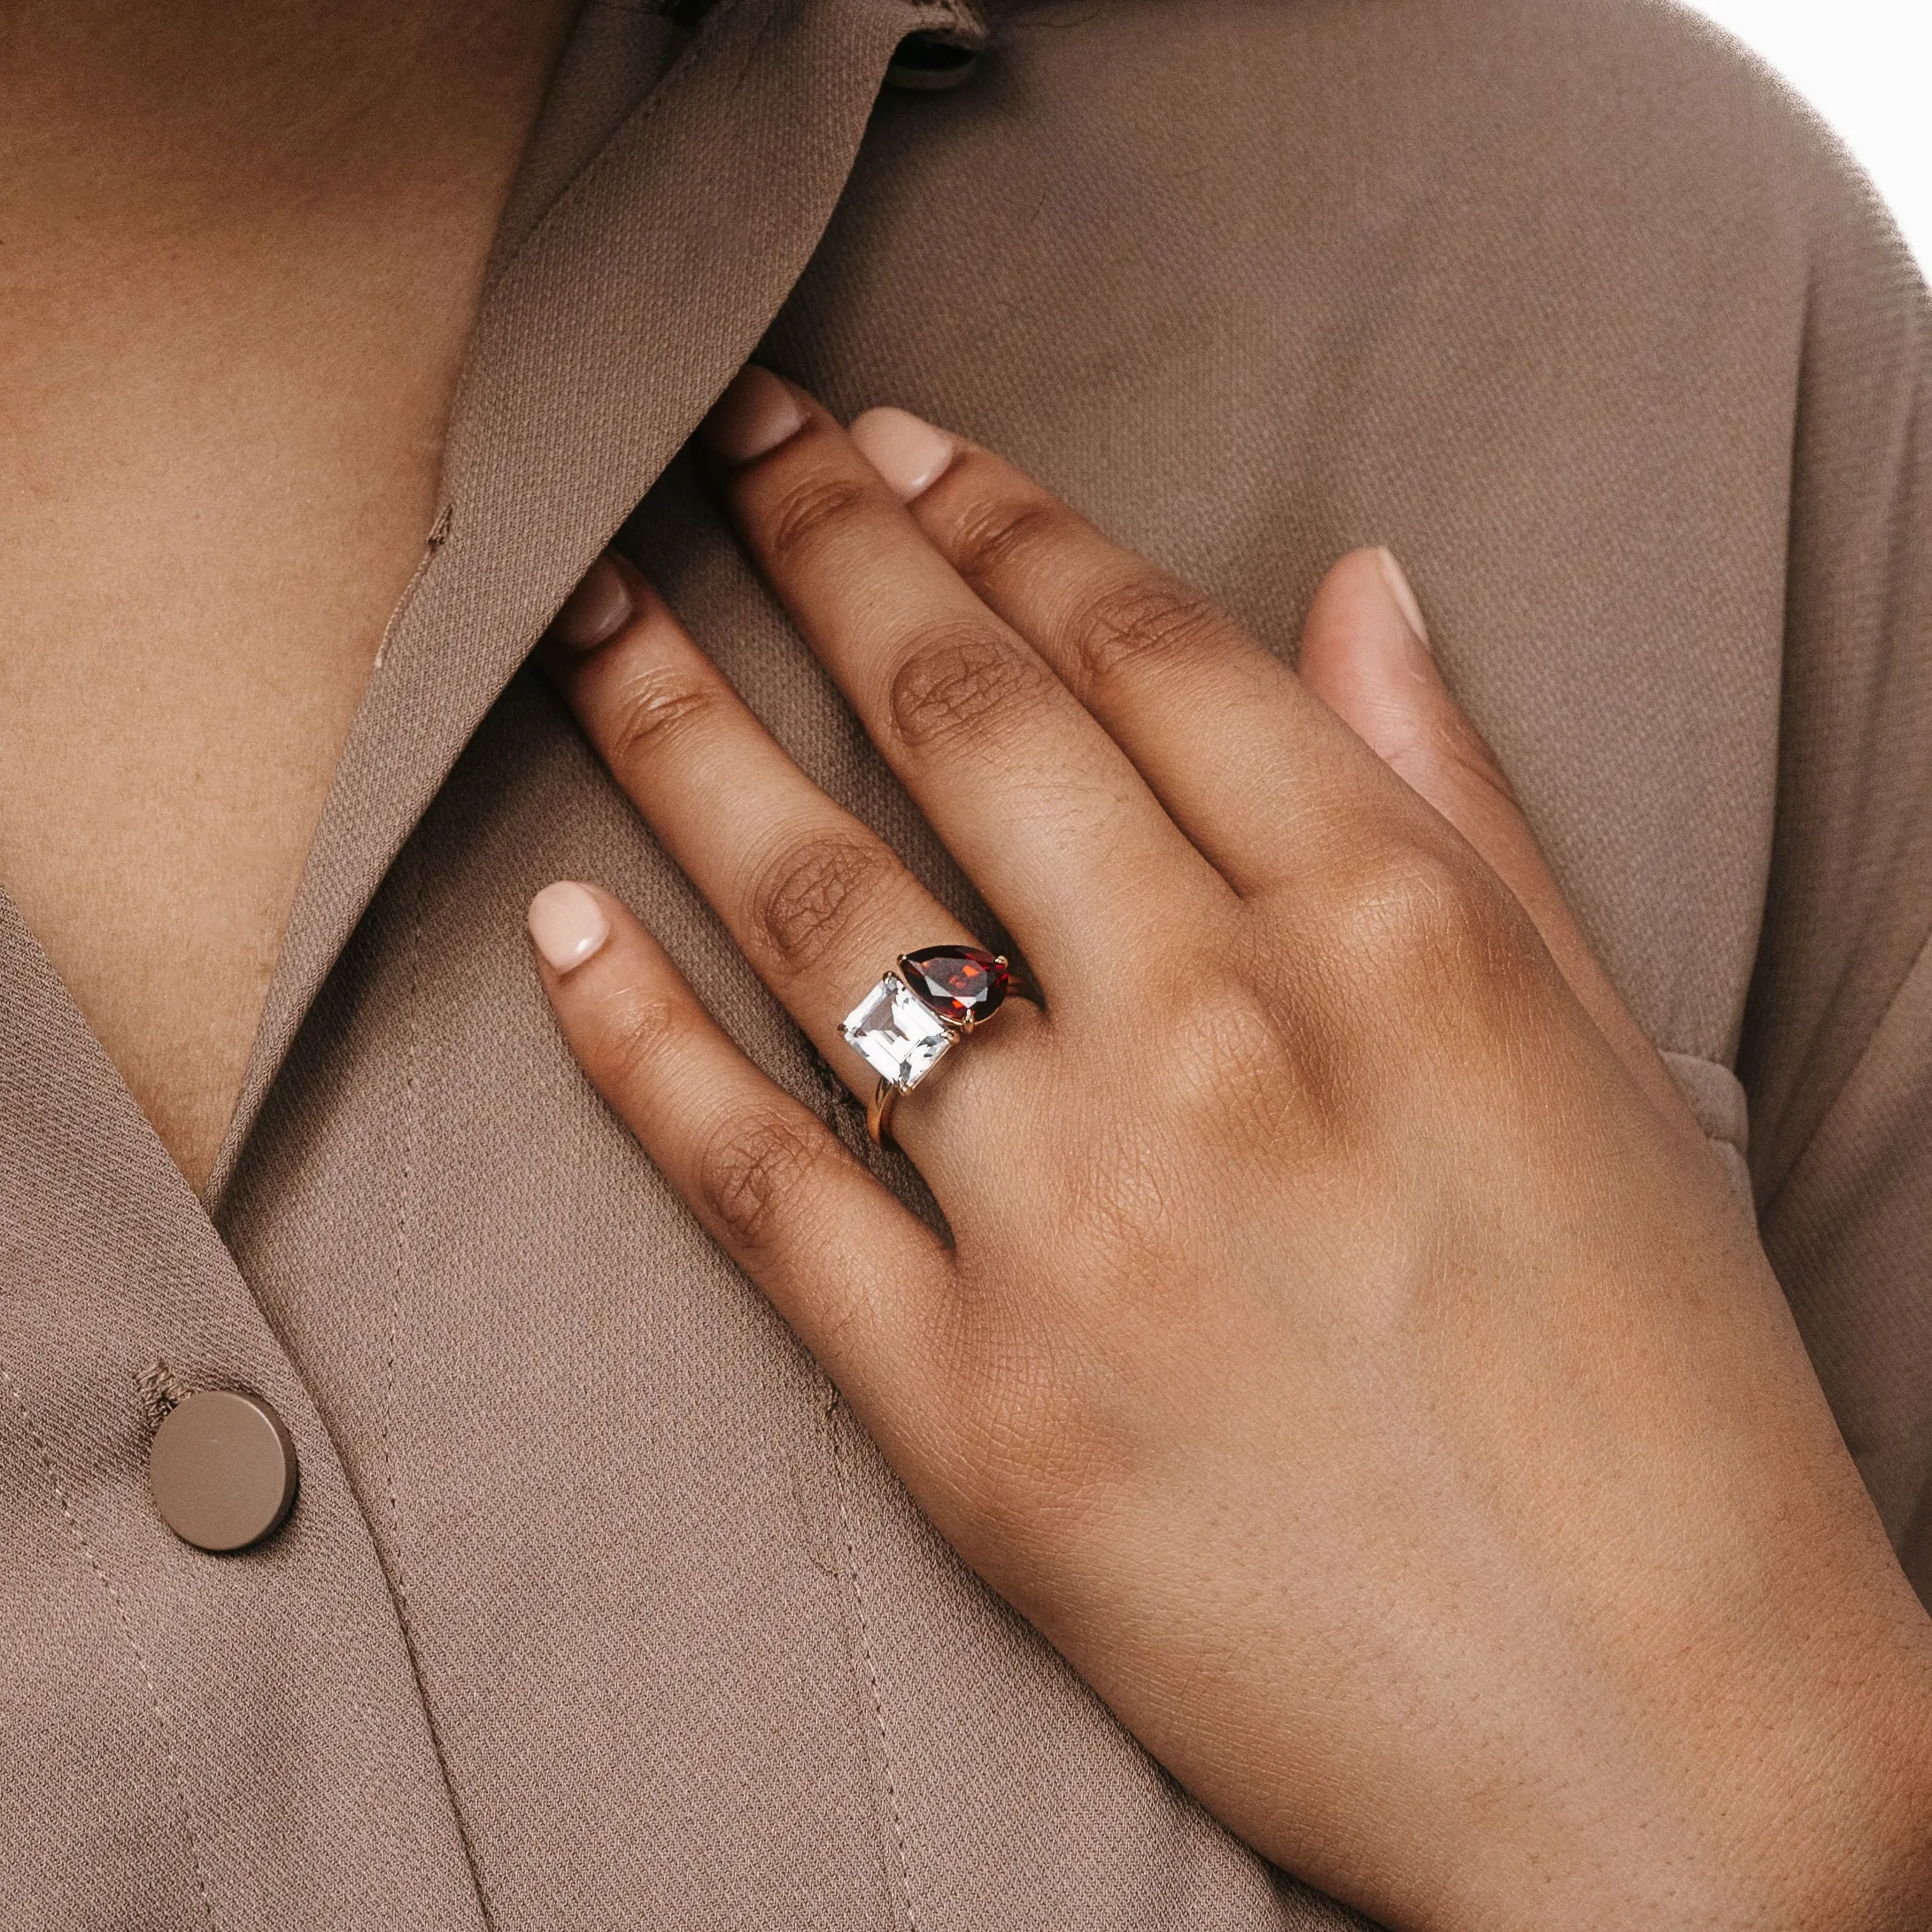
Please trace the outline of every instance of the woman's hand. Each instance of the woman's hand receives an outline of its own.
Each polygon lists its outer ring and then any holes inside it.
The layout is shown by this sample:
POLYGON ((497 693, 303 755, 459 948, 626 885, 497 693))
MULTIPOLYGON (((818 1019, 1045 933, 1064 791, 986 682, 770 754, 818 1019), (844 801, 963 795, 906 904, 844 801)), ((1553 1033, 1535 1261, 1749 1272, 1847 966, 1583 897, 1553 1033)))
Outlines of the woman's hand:
MULTIPOLYGON (((1932 1647, 1804 1357, 1747 1214, 1578 932, 1489 754, 1435 676, 1407 586, 1378 552, 1338 564, 1311 614, 1299 677, 1186 589, 1108 541, 997 457, 889 410, 844 430, 805 396, 756 369, 733 385, 707 431, 723 491, 753 555, 877 743, 1025 956, 1045 1009, 1016 999, 900 1101, 893 1129, 945 1212, 948 1246, 731 1046, 647 934, 608 897, 562 884, 531 908, 545 984, 580 1062, 707 1226, 779 1306, 953 1546, 1054 1642, 1173 1774, 1265 1855, 1396 1927, 1923 1926, 1932 1913, 1932 1647)), ((628 564, 606 559, 559 620, 545 661, 610 769, 815 1046, 862 1097, 875 1079, 838 1025, 898 954, 976 939, 789 761, 628 564)))

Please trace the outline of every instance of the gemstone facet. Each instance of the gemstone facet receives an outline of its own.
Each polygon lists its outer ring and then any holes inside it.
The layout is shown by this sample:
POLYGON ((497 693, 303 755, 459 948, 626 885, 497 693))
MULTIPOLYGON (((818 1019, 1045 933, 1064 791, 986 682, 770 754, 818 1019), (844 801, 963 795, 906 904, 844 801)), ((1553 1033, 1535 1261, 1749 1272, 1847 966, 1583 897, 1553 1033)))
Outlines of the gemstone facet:
POLYGON ((909 1091, 945 1054, 955 1038, 933 1010, 906 985, 897 974, 888 972, 841 1024, 840 1033, 883 1078, 902 1091, 909 1091))
POLYGON ((906 955, 897 962, 907 985, 941 1018, 953 1026, 971 1026, 985 1019, 1001 1004, 1009 989, 1009 971, 1005 960, 974 947, 939 947, 906 955))

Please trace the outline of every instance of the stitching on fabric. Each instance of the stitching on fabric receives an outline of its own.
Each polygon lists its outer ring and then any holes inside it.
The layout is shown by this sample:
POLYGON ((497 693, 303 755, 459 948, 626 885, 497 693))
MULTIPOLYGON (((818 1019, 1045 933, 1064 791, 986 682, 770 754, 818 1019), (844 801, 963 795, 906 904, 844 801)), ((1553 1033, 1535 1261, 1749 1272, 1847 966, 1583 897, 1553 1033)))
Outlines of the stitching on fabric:
POLYGON ((373 672, 382 670, 393 637, 412 604, 435 558, 448 538, 453 518, 453 504, 444 501, 426 539, 422 554, 385 624, 371 668, 373 672))
POLYGON ((382 1427, 383 1486, 390 1522, 390 1549, 385 1557, 379 1538, 375 1544, 392 1595, 401 1640, 483 1921, 487 1928, 496 1924, 471 1831, 451 1774, 442 1735, 430 1704, 408 1604, 404 1567, 393 1430, 402 1299, 406 1271, 406 1246, 421 1120, 419 1071, 421 1032, 421 942, 425 920, 424 856, 420 846, 411 848, 407 861, 410 919, 406 946, 404 1138, 392 1243, 393 1260, 385 1352, 382 1427))
POLYGON ((172 1739, 154 1675, 135 1631, 128 1607, 86 1537, 55 1470, 46 1441, 29 1416, 19 1385, 5 1361, 0 1361, 0 1379, 4 1379, 20 1421, 33 1442, 50 1488, 69 1534, 107 1596, 148 1692, 150 1705, 174 1780, 202 1912, 211 1927, 216 1923, 201 1847, 195 1828, 185 1770, 172 1739))
POLYGON ((869 1682, 874 1724, 878 1743, 898 1873, 900 1900, 908 1932, 917 1932, 918 1920, 915 1905, 903 1820, 878 1670, 872 1645, 863 1589, 860 1580, 855 1536, 848 1503, 842 1437, 838 1423, 838 1397, 833 1391, 827 1408, 833 1430, 833 1471, 861 1654, 869 1682))
POLYGON ((385 1554, 379 1537, 375 1545, 392 1596, 400 1634, 425 1725, 442 1779, 483 1922, 487 1928, 495 1923, 470 1829, 451 1775, 442 1735, 430 1704, 408 1604, 403 1556, 394 1423, 402 1298, 406 1273, 407 1238, 420 1128, 420 1029, 421 942, 425 921, 422 852, 413 846, 406 860, 411 908, 406 944, 406 1024, 404 1055, 404 1140, 393 1229, 391 1276, 385 1348, 381 1432, 383 1497, 389 1519, 389 1549, 385 1554))
POLYGON ((188 1391, 164 1360, 158 1357, 132 1377, 151 1435, 168 1414, 186 1398, 188 1391))
POLYGON ((411 1623, 406 1587, 395 1443, 395 1411, 401 1310, 406 1270, 407 1241, 420 1122, 420 1084, 418 1068, 420 1032, 421 954, 424 915, 421 852, 410 861, 410 920, 406 947, 407 970, 405 982, 404 1132, 392 1237, 392 1264, 385 1348, 382 1439, 385 1497, 388 1508, 393 1584, 399 1619, 407 1637, 411 1623))

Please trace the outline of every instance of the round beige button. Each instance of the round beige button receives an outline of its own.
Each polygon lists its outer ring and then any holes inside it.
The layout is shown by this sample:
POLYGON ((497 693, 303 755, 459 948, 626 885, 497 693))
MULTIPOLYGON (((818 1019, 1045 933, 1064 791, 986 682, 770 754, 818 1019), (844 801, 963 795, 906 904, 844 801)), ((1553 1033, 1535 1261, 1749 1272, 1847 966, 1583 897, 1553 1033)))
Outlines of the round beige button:
POLYGON ((256 1543, 280 1526, 292 1505, 298 1487, 298 1460, 292 1440, 274 1409, 259 1397, 226 1391, 200 1391, 189 1395, 164 1418, 152 1440, 150 1462, 151 1487, 159 1515, 178 1537, 206 1551, 232 1552, 256 1543))

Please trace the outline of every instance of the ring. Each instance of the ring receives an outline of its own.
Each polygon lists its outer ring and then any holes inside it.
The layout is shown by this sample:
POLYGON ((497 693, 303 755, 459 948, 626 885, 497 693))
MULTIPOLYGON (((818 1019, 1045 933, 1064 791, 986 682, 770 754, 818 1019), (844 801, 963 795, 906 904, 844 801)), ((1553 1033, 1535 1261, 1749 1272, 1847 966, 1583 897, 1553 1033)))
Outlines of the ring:
POLYGON ((893 1147, 889 1123, 898 1098, 916 1086, 955 1045, 991 1018, 1011 992, 1038 1001, 1030 983, 1006 958, 971 947, 941 947, 902 954, 839 1025, 840 1034, 880 1076, 867 1110, 868 1131, 875 1146, 893 1147))

